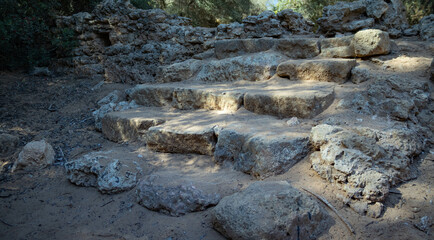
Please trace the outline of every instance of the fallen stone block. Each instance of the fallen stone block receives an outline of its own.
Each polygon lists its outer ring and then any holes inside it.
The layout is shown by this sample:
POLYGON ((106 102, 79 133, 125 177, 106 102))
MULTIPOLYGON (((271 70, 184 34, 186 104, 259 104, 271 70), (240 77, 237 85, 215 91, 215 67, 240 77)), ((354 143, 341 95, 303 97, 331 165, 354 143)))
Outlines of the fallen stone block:
POLYGON ((388 54, 391 48, 390 43, 389 34, 380 30, 374 29, 367 29, 369 30, 358 31, 354 36, 352 43, 357 57, 367 57, 377 55, 388 54))

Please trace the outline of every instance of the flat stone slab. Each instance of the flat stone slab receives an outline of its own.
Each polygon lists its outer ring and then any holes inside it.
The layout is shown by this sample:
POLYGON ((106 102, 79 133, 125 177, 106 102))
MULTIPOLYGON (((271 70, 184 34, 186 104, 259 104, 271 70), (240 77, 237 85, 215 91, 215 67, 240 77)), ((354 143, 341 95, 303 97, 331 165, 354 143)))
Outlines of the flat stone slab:
POLYGON ((313 82, 294 82, 277 78, 273 80, 261 82, 253 82, 243 81, 232 83, 210 84, 188 84, 174 83, 150 85, 150 84, 139 85, 129 91, 129 96, 139 104, 146 106, 169 106, 180 109, 194 109, 223 110, 233 112, 243 106, 248 110, 258 114, 272 115, 281 118, 289 117, 312 118, 324 110, 330 105, 334 98, 334 83, 313 82))
POLYGON ((113 112, 106 114, 102 120, 102 132, 106 138, 112 141, 117 142, 143 140, 143 135, 150 127, 159 125, 165 122, 169 119, 172 119, 179 116, 182 113, 173 109, 166 109, 161 112, 161 108, 153 107, 141 108, 128 110, 120 112, 113 112))
POLYGON ((280 64, 277 69, 277 74, 281 77, 286 77, 292 80, 311 80, 331 82, 342 83, 346 82, 349 79, 352 68, 356 66, 356 60, 350 59, 311 59, 309 60, 289 60, 280 64))
POLYGON ((218 130, 218 140, 214 154, 214 160, 219 163, 229 162, 233 164, 234 169, 247 173, 259 179, 263 179, 275 175, 284 173, 296 163, 304 158, 309 151, 308 128, 304 128, 300 126, 294 127, 290 127, 283 121, 279 121, 270 117, 264 117, 262 118, 253 119, 230 124, 218 130))
POLYGON ((265 86, 261 89, 256 89, 246 92, 244 96, 244 107, 248 110, 258 114, 263 114, 276 116, 280 118, 296 117, 301 118, 312 118, 326 109, 334 101, 334 84, 330 83, 316 82, 295 83, 289 84, 280 80, 279 84, 265 86))

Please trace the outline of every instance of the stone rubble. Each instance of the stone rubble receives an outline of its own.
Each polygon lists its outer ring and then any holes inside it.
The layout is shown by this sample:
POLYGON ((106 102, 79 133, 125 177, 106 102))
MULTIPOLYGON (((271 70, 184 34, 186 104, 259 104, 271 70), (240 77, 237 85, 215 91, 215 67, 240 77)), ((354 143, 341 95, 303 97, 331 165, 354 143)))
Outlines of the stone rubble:
POLYGON ((76 159, 71 160, 65 163, 65 168, 69 181, 79 186, 90 187, 96 187, 101 193, 112 194, 129 190, 135 187, 141 174, 142 170, 137 163, 113 158, 110 151, 106 152, 93 152, 76 159))

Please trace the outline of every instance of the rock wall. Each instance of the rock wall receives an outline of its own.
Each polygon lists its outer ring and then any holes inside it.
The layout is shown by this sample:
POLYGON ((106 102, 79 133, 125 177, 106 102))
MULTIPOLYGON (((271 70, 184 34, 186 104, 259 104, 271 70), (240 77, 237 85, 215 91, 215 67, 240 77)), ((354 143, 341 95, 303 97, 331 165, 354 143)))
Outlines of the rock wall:
POLYGON ((200 59, 214 56, 214 42, 217 35, 219 39, 242 38, 279 37, 285 34, 310 32, 312 24, 303 19, 301 15, 290 10, 282 11, 277 15, 270 11, 265 12, 258 16, 250 16, 243 20, 242 24, 236 23, 225 25, 220 25, 217 29, 213 28, 193 27, 190 19, 169 14, 159 9, 144 10, 136 8, 130 4, 129 0, 104 0, 92 13, 79 13, 72 16, 58 18, 57 26, 71 28, 78 34, 79 47, 73 51, 73 58, 59 62, 61 65, 73 68, 75 73, 83 75, 104 76, 107 81, 127 83, 133 83, 154 82, 156 76, 162 70, 158 67, 194 58, 200 59))
POLYGON ((318 23, 320 26, 320 31, 331 35, 335 33, 344 33, 349 32, 353 33, 366 28, 373 28, 388 31, 391 37, 400 37, 404 29, 408 29, 408 23, 406 19, 405 8, 400 0, 391 0, 387 1, 379 0, 361 0, 353 2, 338 2, 337 4, 324 7, 322 17, 318 19, 318 23))
POLYGON ((134 8, 128 1, 106 0, 91 13, 80 13, 67 17, 60 17, 57 22, 58 26, 72 28, 78 35, 80 46, 74 50, 72 61, 68 63, 78 74, 91 75, 103 75, 108 81, 129 83, 134 82, 152 82, 157 72, 158 66, 185 60, 212 47, 210 40, 214 39, 215 29, 207 28, 193 28, 189 19, 168 14, 160 9, 144 10, 134 8))

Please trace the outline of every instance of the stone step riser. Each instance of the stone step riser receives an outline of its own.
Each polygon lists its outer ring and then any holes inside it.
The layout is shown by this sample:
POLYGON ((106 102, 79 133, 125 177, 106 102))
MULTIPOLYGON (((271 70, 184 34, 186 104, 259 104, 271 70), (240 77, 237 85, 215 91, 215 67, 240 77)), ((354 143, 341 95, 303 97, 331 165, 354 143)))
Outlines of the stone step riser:
POLYGON ((199 89, 158 87, 150 85, 133 90, 129 96, 139 104, 148 107, 154 107, 169 106, 177 109, 186 110, 198 109, 215 110, 223 110, 231 112, 235 112, 243 106, 248 110, 255 113, 263 115, 271 115, 280 118, 288 118, 292 117, 305 118, 313 118, 327 108, 334 101, 334 91, 332 85, 322 85, 318 83, 313 90, 302 89, 307 93, 303 96, 298 95, 294 92, 300 90, 296 87, 287 89, 287 92, 292 94, 274 94, 274 90, 265 91, 259 92, 255 90, 235 90, 224 92, 220 91, 212 92, 199 89))

